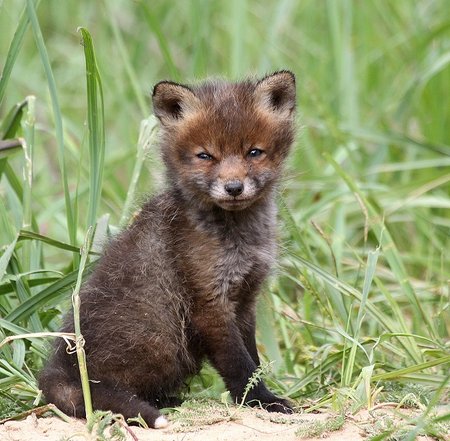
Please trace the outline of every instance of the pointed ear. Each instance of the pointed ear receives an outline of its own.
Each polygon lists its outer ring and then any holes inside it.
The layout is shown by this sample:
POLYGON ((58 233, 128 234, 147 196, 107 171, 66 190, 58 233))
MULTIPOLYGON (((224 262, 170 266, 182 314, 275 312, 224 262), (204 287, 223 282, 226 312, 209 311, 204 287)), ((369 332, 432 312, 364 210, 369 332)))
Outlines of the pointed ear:
POLYGON ((280 71, 268 76, 267 76, 258 82, 255 88, 255 96, 258 106, 267 112, 272 113, 284 118, 288 118, 292 116, 294 112, 296 103, 296 92, 295 77, 293 73, 289 71, 280 71))
POLYGON ((163 125, 172 124, 182 119, 190 112, 195 111, 199 104, 199 100, 194 94, 192 90, 188 87, 183 85, 168 81, 162 81, 154 86, 152 98, 154 112, 163 125))

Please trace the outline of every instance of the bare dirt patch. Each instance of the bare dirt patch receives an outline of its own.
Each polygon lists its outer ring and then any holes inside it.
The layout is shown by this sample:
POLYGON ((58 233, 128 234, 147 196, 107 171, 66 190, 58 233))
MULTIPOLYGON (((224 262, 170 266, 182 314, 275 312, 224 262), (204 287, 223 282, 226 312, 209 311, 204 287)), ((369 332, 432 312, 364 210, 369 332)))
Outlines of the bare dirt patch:
MULTIPOLYGON (((315 421, 325 421, 330 416, 325 414, 285 415, 271 414, 250 409, 241 409, 230 419, 219 421, 222 417, 217 415, 216 422, 208 424, 203 420, 192 425, 185 421, 172 421, 166 429, 155 430, 136 427, 131 427, 132 434, 125 430, 127 441, 193 441, 257 441, 274 440, 293 441, 315 439, 296 436, 296 431, 303 425, 307 425, 315 421)), ((0 426, 0 441, 58 441, 69 437, 73 441, 96 440, 95 435, 90 435, 87 431, 84 421, 74 419, 69 423, 56 417, 38 418, 34 415, 30 415, 23 421, 9 421, 0 426)), ((320 437, 332 441, 356 441, 365 439, 356 423, 346 422, 340 430, 324 434, 320 437)))
MULTIPOLYGON (((354 415, 349 414, 345 417, 329 413, 298 413, 291 415, 271 413, 261 410, 224 405, 210 400, 192 400, 186 402, 167 416, 170 422, 168 428, 156 430, 125 426, 121 417, 117 419, 113 429, 107 425, 111 420, 111 414, 105 418, 105 413, 95 414, 94 419, 98 422, 90 434, 84 420, 70 419, 68 423, 55 416, 38 418, 34 413, 20 421, 7 421, 0 425, 0 441, 59 441, 63 440, 80 441, 237 441, 309 441, 321 439, 332 441, 360 441, 385 431, 404 435, 414 428, 403 417, 407 417, 412 423, 421 413, 410 409, 395 409, 380 405, 371 411, 363 410, 354 415), (120 429, 123 437, 114 437, 114 429, 120 429)), ((435 425, 432 433, 441 433, 437 438, 449 441, 450 425, 435 425)), ((419 436, 418 432, 415 439, 423 441, 436 438, 425 436, 419 436)), ((446 414, 449 407, 443 407, 437 414, 446 414)))
MULTIPOLYGON (((155 430, 136 427, 129 428, 132 434, 124 429, 127 441, 193 441, 254 441, 277 440, 290 441, 302 439, 309 440, 317 438, 301 438, 296 435, 296 431, 303 425, 307 425, 315 421, 324 422, 330 416, 325 414, 285 415, 269 414, 265 412, 248 409, 241 409, 233 415, 231 419, 219 421, 221 417, 217 417, 215 422, 198 421, 191 425, 188 420, 178 421, 172 421, 166 429, 155 430)), ((34 415, 30 415, 23 421, 9 421, 0 426, 0 441, 58 441, 69 437, 74 441, 96 440, 96 436, 88 434, 84 421, 73 419, 68 423, 56 417, 38 418, 34 415)), ((356 424, 346 422, 340 430, 322 434, 321 439, 325 438, 331 441, 358 441, 364 439, 360 430, 356 424)), ((215 415, 210 415, 213 421, 215 415)))

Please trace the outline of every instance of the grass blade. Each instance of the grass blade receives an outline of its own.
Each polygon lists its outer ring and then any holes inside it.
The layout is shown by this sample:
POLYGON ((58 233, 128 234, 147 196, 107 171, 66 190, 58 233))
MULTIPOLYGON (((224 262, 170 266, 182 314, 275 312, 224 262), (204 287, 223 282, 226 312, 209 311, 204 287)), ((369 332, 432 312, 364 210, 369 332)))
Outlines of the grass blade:
POLYGON ((166 66, 172 80, 175 81, 180 81, 180 76, 179 71, 175 64, 166 38, 162 30, 158 19, 155 17, 153 12, 149 5, 145 2, 140 2, 146 21, 150 29, 156 38, 164 60, 166 66))
POLYGON ((78 31, 82 34, 86 68, 87 100, 89 143, 90 169, 90 173, 89 202, 87 224, 88 227, 95 226, 102 188, 105 148, 104 115, 103 93, 101 80, 97 66, 93 44, 91 36, 87 30, 81 27, 78 31))
POLYGON ((4 119, 0 127, 0 139, 6 139, 15 137, 21 121, 25 108, 28 103, 26 99, 13 107, 8 113, 4 119))
MULTIPOLYGON (((60 249, 65 250, 71 251, 75 253, 79 253, 79 248, 57 240, 35 233, 31 231, 21 230, 19 234, 18 241, 27 240, 35 240, 40 241, 47 244, 60 249)), ((99 254, 92 251, 91 254, 99 254)))
MULTIPOLYGON (((23 210, 22 223, 22 228, 27 229, 32 229, 32 209, 31 205, 32 201, 33 169, 34 150, 35 138, 34 128, 35 124, 35 97, 30 95, 27 99, 28 105, 26 118, 22 124, 24 135, 23 148, 24 154, 23 189, 22 212, 23 210)), ((30 271, 32 267, 31 256, 31 242, 29 242, 23 247, 23 251, 22 267, 25 272, 30 271)))
POLYGON ((137 183, 141 173, 143 164, 147 154, 151 148, 155 147, 157 131, 157 120, 152 114, 150 117, 141 121, 139 137, 137 145, 137 151, 136 160, 132 176, 128 190, 126 199, 120 221, 120 226, 123 227, 128 223, 131 217, 133 204, 134 201, 137 183))
POLYGON ((446 356, 434 359, 427 362, 420 363, 415 365, 409 366, 405 368, 383 373, 377 374, 372 376, 372 381, 387 380, 401 378, 408 375, 423 371, 432 367, 441 365, 444 366, 450 363, 450 355, 446 355, 446 356))
POLYGON ((355 363, 356 352, 358 347, 359 340, 362 324, 364 317, 370 289, 375 274, 379 253, 379 248, 374 251, 369 252, 367 261, 363 288, 355 327, 354 338, 347 363, 346 365, 343 359, 343 373, 344 371, 342 386, 349 386, 352 380, 355 363))
MULTIPOLYGON (((23 320, 27 318, 42 307, 51 305, 60 301, 61 297, 69 292, 77 279, 78 271, 74 271, 69 273, 65 276, 52 284, 38 293, 34 295, 12 310, 6 315, 5 319, 15 323, 23 320)), ((84 272, 84 277, 87 277, 93 270, 92 264, 88 264, 84 272)))
POLYGON ((21 48, 24 36, 26 32, 29 22, 28 16, 25 9, 22 13, 17 27, 10 45, 3 68, 0 75, 0 105, 2 103, 8 82, 14 65, 21 48))
MULTIPOLYGON (((137 78, 136 73, 131 63, 129 58, 129 54, 121 32, 120 28, 111 11, 109 8, 109 15, 111 18, 111 28, 119 51, 127 74, 133 91, 137 102, 139 106, 141 113, 144 116, 148 114, 148 107, 145 101, 144 96, 140 87, 139 86, 139 82, 137 78)), ((110 3, 105 3, 105 6, 110 6, 110 3)), ((140 4, 145 7, 143 3, 140 4)))
POLYGON ((2 281, 4 276, 10 260, 12 256, 17 242, 17 237, 12 243, 7 246, 2 255, 0 258, 0 281, 2 281))
POLYGON ((37 17, 35 8, 32 0, 27 0, 27 12, 31 25, 36 43, 46 75, 53 109, 53 114, 55 122, 55 129, 58 148, 58 159, 63 183, 67 222, 67 226, 71 243, 76 245, 76 225, 74 221, 74 215, 71 202, 65 160, 65 154, 64 137, 62 117, 56 88, 56 84, 45 44, 37 17))
POLYGON ((94 228, 90 228, 87 233, 81 252, 81 259, 76 281, 76 285, 72 294, 72 300, 74 315, 74 325, 76 350, 80 374, 81 380, 84 403, 86 415, 88 422, 91 420, 93 412, 89 381, 84 348, 84 340, 81 332, 80 323, 80 306, 81 302, 79 294, 83 278, 83 273, 86 267, 87 260, 92 243, 94 232, 94 228))

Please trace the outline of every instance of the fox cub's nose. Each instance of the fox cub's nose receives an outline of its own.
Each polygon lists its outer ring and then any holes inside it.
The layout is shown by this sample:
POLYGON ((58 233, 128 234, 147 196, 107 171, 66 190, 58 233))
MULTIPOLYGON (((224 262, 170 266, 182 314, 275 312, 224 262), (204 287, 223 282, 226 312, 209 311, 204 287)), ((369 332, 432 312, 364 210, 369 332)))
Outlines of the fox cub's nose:
POLYGON ((228 194, 234 197, 239 196, 243 191, 244 187, 242 182, 240 181, 232 181, 227 183, 223 186, 228 194))

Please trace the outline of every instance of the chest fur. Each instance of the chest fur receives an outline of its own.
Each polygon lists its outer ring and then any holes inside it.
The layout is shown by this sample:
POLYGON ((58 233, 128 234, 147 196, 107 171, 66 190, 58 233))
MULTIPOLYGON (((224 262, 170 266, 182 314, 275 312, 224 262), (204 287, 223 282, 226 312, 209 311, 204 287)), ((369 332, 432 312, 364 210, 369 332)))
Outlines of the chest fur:
POLYGON ((231 299, 239 295, 243 288, 247 286, 252 286, 257 282, 262 282, 267 275, 272 265, 275 258, 275 242, 273 238, 269 238, 263 243, 250 243, 231 240, 227 243, 223 243, 214 266, 212 276, 215 281, 214 286, 216 293, 231 299))
POLYGON ((180 256, 186 282, 192 287, 195 293, 200 293, 209 297, 220 297, 235 301, 244 289, 251 295, 252 287, 257 286, 264 280, 273 265, 276 255, 276 242, 274 233, 272 229, 266 229, 264 233, 241 231, 237 232, 229 231, 225 235, 215 234, 206 235, 199 229, 190 235, 190 239, 183 244, 183 250, 180 256))

